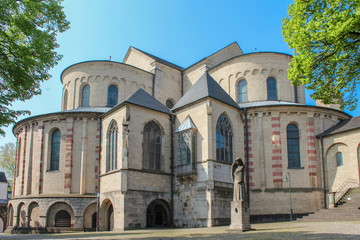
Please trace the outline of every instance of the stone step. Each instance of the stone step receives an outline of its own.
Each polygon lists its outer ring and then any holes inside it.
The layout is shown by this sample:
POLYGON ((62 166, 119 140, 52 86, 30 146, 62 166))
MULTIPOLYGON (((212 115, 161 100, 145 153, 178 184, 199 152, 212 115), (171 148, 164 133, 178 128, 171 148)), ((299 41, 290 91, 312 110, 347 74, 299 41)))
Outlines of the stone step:
POLYGON ((300 222, 313 221, 360 221, 360 188, 354 188, 349 191, 335 208, 331 209, 321 209, 312 214, 305 216, 303 218, 299 218, 296 220, 300 222))

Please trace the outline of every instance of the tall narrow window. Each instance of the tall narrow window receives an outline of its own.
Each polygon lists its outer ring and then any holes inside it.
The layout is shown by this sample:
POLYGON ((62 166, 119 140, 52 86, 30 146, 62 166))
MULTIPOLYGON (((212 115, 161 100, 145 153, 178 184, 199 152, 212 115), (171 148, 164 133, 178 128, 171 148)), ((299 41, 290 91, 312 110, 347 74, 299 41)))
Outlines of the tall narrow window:
POLYGON ((112 107, 116 105, 118 102, 118 90, 117 86, 113 85, 110 85, 108 88, 108 101, 107 105, 108 107, 112 107))
POLYGON ((242 80, 238 82, 237 87, 237 97, 238 103, 246 102, 248 101, 248 97, 247 82, 246 80, 242 80))
POLYGON ((63 111, 66 111, 67 110, 68 98, 68 93, 67 88, 64 92, 63 103, 63 111))
POLYGON ((89 85, 85 85, 82 89, 81 102, 81 107, 89 107, 90 90, 90 86, 89 85))
POLYGON ((216 156, 217 160, 225 161, 228 162, 232 162, 233 160, 233 135, 231 125, 228 119, 225 114, 222 114, 219 118, 216 125, 216 156))
POLYGON ((143 168, 146 169, 159 171, 163 170, 161 158, 161 133, 160 128, 154 121, 150 121, 145 125, 143 135, 144 133, 143 142, 143 168))
POLYGON ((272 77, 271 77, 267 79, 267 99, 270 100, 278 100, 277 91, 277 86, 276 79, 272 77))
POLYGON ((59 163, 60 145, 60 138, 61 134, 59 130, 55 130, 52 134, 51 139, 51 143, 50 162, 50 171, 57 170, 59 170, 59 163))
POLYGON ((17 149, 17 154, 16 159, 17 157, 16 164, 16 176, 19 176, 20 174, 19 175, 20 171, 20 161, 21 145, 21 138, 19 138, 17 149))
POLYGON ((299 103, 298 94, 298 87, 296 86, 294 86, 294 97, 295 103, 299 103))
POLYGON ((338 152, 336 155, 336 159, 337 167, 340 166, 344 165, 343 164, 343 157, 342 152, 338 152))
POLYGON ((111 171, 117 169, 117 127, 117 123, 114 121, 113 121, 109 129, 108 136, 108 144, 109 142, 108 152, 107 171, 111 171))
POLYGON ((287 127, 287 140, 288 160, 288 168, 299 168, 301 167, 300 162, 300 155, 299 138, 299 134, 298 127, 294 124, 289 124, 287 127))

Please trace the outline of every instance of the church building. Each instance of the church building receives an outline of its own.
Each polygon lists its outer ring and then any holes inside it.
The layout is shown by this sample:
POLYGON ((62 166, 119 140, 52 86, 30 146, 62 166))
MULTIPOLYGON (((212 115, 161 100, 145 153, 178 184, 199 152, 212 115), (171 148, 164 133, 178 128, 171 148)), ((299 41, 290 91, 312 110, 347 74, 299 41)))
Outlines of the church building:
POLYGON ((62 111, 30 117, 20 121, 14 126, 13 131, 17 139, 16 172, 14 178, 13 196, 8 205, 8 229, 15 231, 20 230, 42 229, 47 231, 96 229, 97 223, 100 230, 119 231, 129 229, 165 226, 186 227, 209 227, 230 224, 230 204, 233 198, 233 182, 231 178, 231 165, 237 157, 243 158, 246 168, 246 180, 252 221, 281 220, 290 217, 289 185, 291 181, 293 214, 298 217, 335 205, 337 193, 345 186, 359 186, 360 118, 351 116, 334 105, 325 105, 318 101, 315 106, 306 105, 304 86, 293 87, 286 74, 293 56, 281 53, 269 52, 243 53, 239 45, 235 42, 186 68, 181 67, 131 46, 122 62, 106 61, 86 61, 69 66, 61 73, 62 93, 62 111))

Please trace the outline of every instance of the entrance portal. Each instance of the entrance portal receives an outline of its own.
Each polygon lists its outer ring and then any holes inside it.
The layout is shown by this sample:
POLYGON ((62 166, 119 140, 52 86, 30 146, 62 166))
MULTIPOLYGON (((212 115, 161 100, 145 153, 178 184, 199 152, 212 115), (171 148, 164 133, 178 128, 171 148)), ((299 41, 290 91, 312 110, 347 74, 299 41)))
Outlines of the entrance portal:
POLYGON ((147 209, 147 227, 169 227, 171 226, 170 221, 170 208, 168 204, 168 203, 163 200, 153 200, 149 205, 147 209))

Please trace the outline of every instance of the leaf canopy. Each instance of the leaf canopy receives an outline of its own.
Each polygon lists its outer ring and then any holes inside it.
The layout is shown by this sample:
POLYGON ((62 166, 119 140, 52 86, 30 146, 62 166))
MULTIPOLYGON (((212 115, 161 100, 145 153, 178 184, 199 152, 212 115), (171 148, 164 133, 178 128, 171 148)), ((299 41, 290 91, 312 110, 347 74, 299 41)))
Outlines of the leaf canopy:
POLYGON ((325 104, 334 103, 339 104, 341 108, 355 109, 357 105, 356 90, 360 80, 360 0, 295 0, 294 4, 290 5, 288 11, 288 17, 284 18, 282 29, 283 35, 290 48, 294 51, 293 61, 288 72, 289 78, 295 86, 302 84, 308 89, 313 91, 312 97, 316 99, 321 99, 325 104))
POLYGON ((69 27, 69 22, 67 21, 61 5, 62 0, 1 0, 0 5, 0 136, 5 134, 1 128, 6 127, 15 122, 18 116, 29 113, 29 111, 15 110, 11 109, 12 103, 17 100, 24 101, 29 99, 33 96, 41 93, 40 83, 50 78, 49 70, 55 66, 62 57, 54 50, 59 46, 56 42, 56 37, 58 33, 66 31, 69 27))

